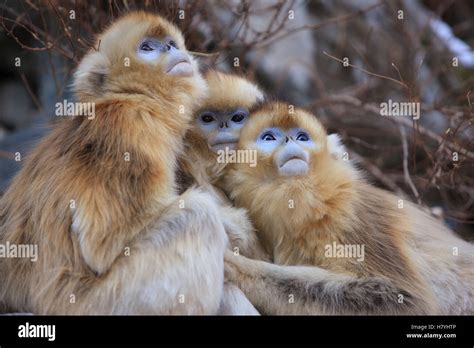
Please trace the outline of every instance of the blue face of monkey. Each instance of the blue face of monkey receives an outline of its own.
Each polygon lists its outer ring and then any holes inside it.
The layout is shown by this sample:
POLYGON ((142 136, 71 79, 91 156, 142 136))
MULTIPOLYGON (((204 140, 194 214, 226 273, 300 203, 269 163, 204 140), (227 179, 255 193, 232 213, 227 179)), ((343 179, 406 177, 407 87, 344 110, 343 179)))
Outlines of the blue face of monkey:
POLYGON ((309 169, 310 152, 317 147, 306 130, 299 128, 293 128, 286 130, 279 128, 266 128, 257 136, 256 143, 257 150, 267 154, 275 153, 275 165, 280 175, 285 176, 305 175, 309 169))

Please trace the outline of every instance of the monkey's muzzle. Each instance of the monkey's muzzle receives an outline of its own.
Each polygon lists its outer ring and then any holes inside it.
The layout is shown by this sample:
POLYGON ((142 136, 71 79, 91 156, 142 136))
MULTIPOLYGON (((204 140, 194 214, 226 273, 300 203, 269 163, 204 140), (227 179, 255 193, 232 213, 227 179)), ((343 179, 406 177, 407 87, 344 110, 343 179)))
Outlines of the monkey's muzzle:
POLYGON ((169 58, 167 65, 166 73, 174 76, 178 76, 189 77, 194 75, 194 69, 191 63, 190 58, 188 54, 180 51, 173 51, 169 58))
POLYGON ((276 164, 280 174, 284 176, 288 176, 303 175, 307 173, 309 169, 308 160, 309 162, 309 156, 307 152, 300 146, 293 142, 289 142, 283 149, 276 157, 276 164))

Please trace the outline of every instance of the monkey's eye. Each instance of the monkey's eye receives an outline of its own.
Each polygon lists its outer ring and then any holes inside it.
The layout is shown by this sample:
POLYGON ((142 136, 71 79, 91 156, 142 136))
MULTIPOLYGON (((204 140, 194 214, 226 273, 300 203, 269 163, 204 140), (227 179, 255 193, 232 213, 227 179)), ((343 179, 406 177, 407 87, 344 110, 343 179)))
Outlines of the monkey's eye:
POLYGON ((148 42, 143 42, 140 46, 140 50, 145 51, 152 51, 154 50, 148 42))
POLYGON ((272 133, 268 132, 266 133, 264 133, 261 137, 262 140, 267 141, 272 141, 276 140, 275 136, 272 133))
POLYGON ((178 48, 176 42, 172 40, 170 40, 168 44, 173 47, 177 49, 178 48))
POLYGON ((242 113, 237 113, 233 115, 231 119, 233 122, 238 123, 242 122, 245 118, 245 115, 242 113))
POLYGON ((297 136, 296 140, 301 141, 309 141, 309 136, 307 134, 303 133, 299 133, 297 136))
POLYGON ((213 116, 210 114, 204 114, 201 116, 201 120, 205 123, 210 123, 214 121, 215 120, 214 116, 213 116))

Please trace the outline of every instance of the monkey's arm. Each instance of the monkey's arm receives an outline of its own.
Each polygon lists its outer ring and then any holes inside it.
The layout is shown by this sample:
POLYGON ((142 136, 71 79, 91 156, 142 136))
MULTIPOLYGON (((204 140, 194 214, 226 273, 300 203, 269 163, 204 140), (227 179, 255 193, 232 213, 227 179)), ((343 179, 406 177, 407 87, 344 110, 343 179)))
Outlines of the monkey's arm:
POLYGON ((228 206, 221 206, 221 212, 222 220, 227 234, 229 238, 230 247, 235 254, 241 254, 250 258, 261 260, 270 261, 270 257, 261 244, 257 236, 245 209, 228 206))
POLYGON ((131 210, 125 207, 126 202, 117 198, 110 192, 104 193, 97 190, 96 194, 92 193, 85 193, 78 199, 77 206, 72 212, 71 232, 78 241, 81 254, 85 262, 92 270, 98 274, 102 274, 108 271, 117 257, 124 253, 124 247, 129 247, 133 239, 150 223, 159 216, 150 212, 137 212, 137 216, 132 216, 131 210), (108 201, 101 200, 103 197, 114 197, 108 201))
POLYGON ((243 255, 250 258, 255 259, 269 261, 271 260, 269 255, 264 249, 258 238, 254 228, 248 216, 247 211, 243 208, 234 207, 223 190, 215 186, 207 184, 204 187, 215 199, 218 203, 220 207, 220 214, 226 232, 229 238, 230 247, 234 253, 243 255))
MULTIPOLYGON (((114 192, 108 191, 104 188, 89 189, 89 191, 82 192, 77 201, 77 206, 72 212, 72 219, 71 230, 78 241, 81 254, 88 266, 99 275, 108 271, 116 259, 123 254, 125 248, 129 248, 134 239, 140 235, 149 226, 160 220, 160 215, 168 210, 177 209, 183 204, 187 205, 186 199, 190 192, 199 191, 209 200, 219 205, 214 205, 216 212, 221 212, 221 219, 226 223, 226 229, 238 228, 242 214, 233 214, 230 207, 222 207, 219 203, 222 199, 207 187, 198 188, 194 186, 172 201, 167 202, 168 208, 164 206, 165 202, 161 202, 160 206, 150 203, 146 209, 133 209, 135 201, 126 201, 114 192), (108 201, 104 201, 101 197, 111 197, 108 201)), ((247 228, 244 220, 242 227, 247 228)))
POLYGON ((77 295, 76 304, 67 308, 68 313, 89 314, 217 314, 223 293, 224 275, 224 253, 227 243, 227 238, 218 211, 217 205, 209 194, 194 188, 185 192, 172 203, 155 222, 151 224, 130 243, 129 253, 118 257, 107 272, 88 287, 87 292, 83 291, 81 295, 77 295), (184 202, 184 208, 179 208, 178 201, 184 202))
POLYGON ((281 266, 261 261, 253 260, 226 252, 225 263, 226 279, 239 286, 249 299, 262 313, 275 315, 282 314, 383 314, 391 313, 395 314, 410 313, 422 314, 424 309, 419 308, 423 300, 412 294, 400 289, 387 279, 380 277, 359 278, 349 275, 335 273, 315 266, 281 266), (404 299, 400 304, 400 298, 404 299))

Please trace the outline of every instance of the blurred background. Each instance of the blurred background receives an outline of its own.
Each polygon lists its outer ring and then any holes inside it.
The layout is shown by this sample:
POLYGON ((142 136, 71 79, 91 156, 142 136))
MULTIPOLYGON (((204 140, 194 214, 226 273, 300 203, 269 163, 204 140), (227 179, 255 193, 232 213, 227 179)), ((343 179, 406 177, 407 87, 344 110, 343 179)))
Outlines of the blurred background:
POLYGON ((159 13, 177 24, 184 31, 188 48, 198 56, 202 65, 245 75, 255 80, 271 95, 311 110, 318 116, 330 132, 339 132, 349 150, 349 158, 357 161, 374 184, 419 203, 448 224, 465 239, 474 240, 474 92, 474 2, 467 0, 316 0, 312 1, 296 0, 196 0, 192 1, 128 0, 76 1, 39 0, 3 1, 0 6, 0 194, 6 189, 11 178, 21 165, 21 159, 58 118, 54 116, 55 103, 74 98, 70 92, 71 75, 84 53, 93 48, 94 36, 123 14, 138 9, 159 13), (382 117, 379 104, 389 100, 421 103, 421 117, 418 121, 408 117, 382 117))

